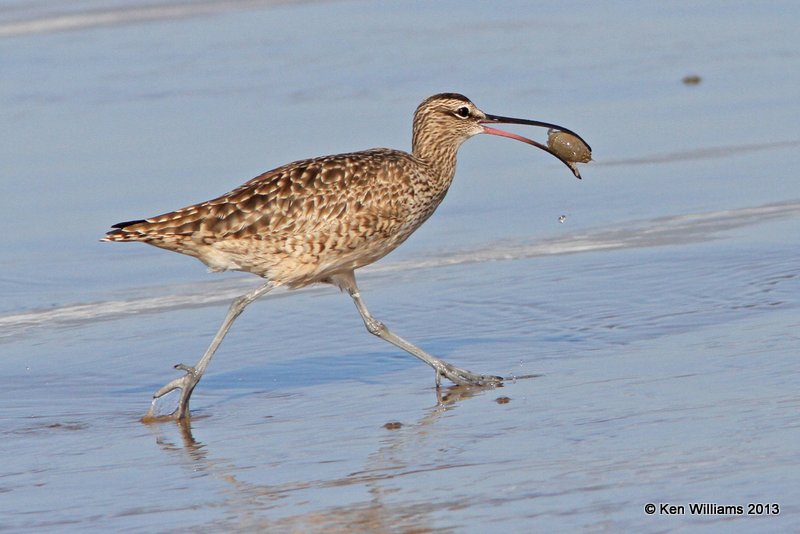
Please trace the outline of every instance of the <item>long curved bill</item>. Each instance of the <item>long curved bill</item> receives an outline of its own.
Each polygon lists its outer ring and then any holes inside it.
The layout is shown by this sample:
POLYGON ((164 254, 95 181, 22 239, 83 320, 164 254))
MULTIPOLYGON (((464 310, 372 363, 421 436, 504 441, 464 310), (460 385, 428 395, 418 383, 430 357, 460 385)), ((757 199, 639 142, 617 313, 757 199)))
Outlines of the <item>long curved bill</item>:
POLYGON ((586 145, 586 148, 591 152, 590 146, 578 134, 571 130, 555 124, 539 121, 506 117, 486 114, 486 118, 480 121, 484 129, 484 133, 514 139, 531 145, 541 149, 549 153, 558 159, 567 166, 578 179, 582 179, 575 163, 567 160, 547 146, 538 142, 519 135, 494 128, 484 125, 489 124, 517 124, 535 126, 553 129, 573 135, 586 145))

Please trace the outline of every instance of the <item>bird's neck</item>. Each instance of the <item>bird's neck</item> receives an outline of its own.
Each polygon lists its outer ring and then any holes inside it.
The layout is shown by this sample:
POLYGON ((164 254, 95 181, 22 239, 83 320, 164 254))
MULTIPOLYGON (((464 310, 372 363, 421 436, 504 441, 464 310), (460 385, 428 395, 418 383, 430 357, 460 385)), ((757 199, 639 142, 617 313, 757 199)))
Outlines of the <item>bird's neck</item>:
POLYGON ((449 144, 426 142, 426 139, 415 136, 412 143, 412 154, 414 158, 427 168, 430 177, 442 183, 445 188, 448 187, 454 176, 456 165, 456 159, 458 147, 454 144, 449 144))

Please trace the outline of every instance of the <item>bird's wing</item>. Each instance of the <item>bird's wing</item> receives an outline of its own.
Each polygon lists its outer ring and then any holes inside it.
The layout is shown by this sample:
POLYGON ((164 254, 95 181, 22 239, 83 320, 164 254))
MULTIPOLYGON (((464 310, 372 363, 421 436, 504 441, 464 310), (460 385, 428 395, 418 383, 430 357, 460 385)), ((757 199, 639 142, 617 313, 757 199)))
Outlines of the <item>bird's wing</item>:
POLYGON ((386 149, 375 150, 298 161, 262 174, 226 194, 214 199, 143 220, 120 223, 108 234, 126 234, 129 239, 147 241, 149 236, 185 238, 208 243, 233 238, 267 239, 271 236, 297 236, 317 233, 334 226, 340 231, 370 232, 376 230, 378 220, 392 221, 402 218, 405 203, 399 200, 414 192, 404 172, 409 163, 407 154, 386 149))

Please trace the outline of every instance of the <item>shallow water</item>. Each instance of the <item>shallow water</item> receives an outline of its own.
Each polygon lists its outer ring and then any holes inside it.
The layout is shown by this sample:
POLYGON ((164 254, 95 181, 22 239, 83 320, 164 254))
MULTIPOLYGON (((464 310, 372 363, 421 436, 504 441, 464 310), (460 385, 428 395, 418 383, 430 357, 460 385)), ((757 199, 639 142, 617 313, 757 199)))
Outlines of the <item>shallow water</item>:
POLYGON ((799 10, 793 3, 674 5, 512 3, 502 12, 481 3, 370 3, 170 2, 131 4, 108 0, 67 7, 58 2, 0 2, 0 104, 4 234, 0 257, 0 469, 0 530, 153 532, 174 530, 307 532, 740 531, 784 532, 798 529, 798 349, 800 345, 800 187, 793 164, 799 146, 800 39, 793 36, 799 10), (447 387, 437 395, 429 368, 366 333, 349 299, 328 287, 270 294, 240 317, 193 397, 191 426, 139 423, 153 391, 175 375, 172 363, 194 363, 219 325, 229 300, 259 282, 251 276, 209 274, 194 260, 148 247, 96 242, 114 222, 155 214, 220 194, 268 168, 300 157, 377 146, 408 147, 410 114, 422 97, 449 89, 465 93, 487 112, 558 122, 577 131, 593 145, 595 162, 583 168, 580 183, 556 159, 511 141, 479 136, 462 147, 457 178, 442 208, 404 246, 360 275, 361 290, 374 315, 424 349, 471 370, 514 376, 535 375, 489 391, 447 387), (778 517, 690 515, 688 503, 780 503, 778 517), (684 516, 646 515, 646 503, 685 505, 684 516), (688 73, 702 76, 699 86, 681 84, 688 73))

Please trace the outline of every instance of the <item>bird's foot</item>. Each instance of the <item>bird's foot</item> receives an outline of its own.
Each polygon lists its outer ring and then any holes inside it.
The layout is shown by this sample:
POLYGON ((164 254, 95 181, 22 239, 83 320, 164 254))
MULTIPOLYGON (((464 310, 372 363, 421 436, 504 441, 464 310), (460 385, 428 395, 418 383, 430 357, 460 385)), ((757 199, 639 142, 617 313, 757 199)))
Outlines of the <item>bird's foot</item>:
POLYGON ((185 371, 184 375, 169 382, 153 394, 153 400, 150 408, 144 417, 142 418, 143 422, 154 422, 168 420, 182 420, 188 418, 190 414, 189 409, 189 399, 195 387, 200 380, 202 374, 198 373, 195 368, 184 364, 176 364, 174 368, 185 371), (176 409, 171 413, 167 415, 158 415, 156 411, 158 399, 175 390, 180 390, 180 395, 176 409))
POLYGON ((436 384, 437 388, 441 386, 441 378, 444 377, 458 385, 491 386, 497 386, 502 384, 505 379, 503 377, 492 375, 486 375, 476 374, 469 371, 458 368, 446 362, 441 362, 441 365, 435 366, 436 380, 436 384))

